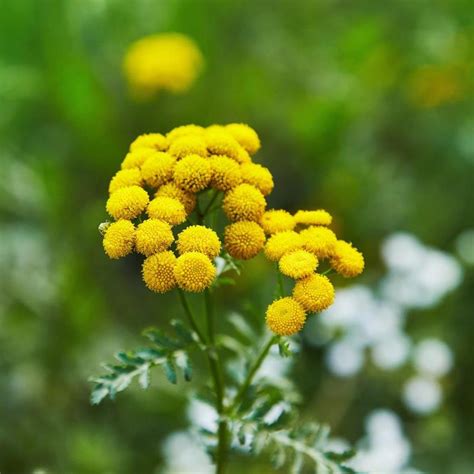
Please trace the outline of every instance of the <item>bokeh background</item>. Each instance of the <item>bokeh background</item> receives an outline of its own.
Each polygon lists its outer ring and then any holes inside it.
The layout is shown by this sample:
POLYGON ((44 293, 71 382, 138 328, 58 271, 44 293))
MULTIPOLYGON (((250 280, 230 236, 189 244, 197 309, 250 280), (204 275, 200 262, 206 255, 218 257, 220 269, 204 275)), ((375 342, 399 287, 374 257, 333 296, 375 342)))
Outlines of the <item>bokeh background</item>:
MULTIPOLYGON (((183 433, 191 416, 183 390, 167 385, 158 373, 148 392, 135 387, 96 408, 89 405, 89 376, 100 372, 99 362, 110 361, 114 351, 142 344, 141 329, 181 315, 175 296, 156 297, 141 284, 138 260, 111 261, 104 256, 97 227, 105 218, 106 186, 136 135, 150 131, 164 132, 177 125, 246 122, 258 131, 264 146, 255 159, 273 170, 276 186, 269 205, 291 209, 326 207, 335 217, 335 227, 342 238, 353 241, 366 255, 367 270, 354 287, 344 289, 345 302, 331 312, 309 327, 301 340, 301 352, 290 372, 303 395, 301 416, 331 423, 336 443, 357 443, 367 469, 399 471, 409 466, 425 472, 462 473, 474 470, 473 336, 474 332, 474 154, 473 45, 474 11, 470 0, 378 2, 310 1, 102 0, 2 0, 0 20, 0 170, 0 472, 5 473, 80 473, 183 472, 176 462, 194 449, 183 433), (186 94, 161 93, 147 101, 136 101, 130 95, 120 69, 128 45, 145 34, 171 31, 184 33, 195 39, 205 57, 205 70, 186 94), (383 325, 375 337, 370 331, 383 325)), ((264 259, 252 264, 237 286, 223 289, 218 307, 223 319, 231 308, 245 313, 247 297, 265 308, 272 296, 264 259)), ((272 472, 265 460, 250 461, 243 454, 234 458, 233 472, 272 472)), ((335 284, 342 289, 348 283, 336 277, 335 284)))

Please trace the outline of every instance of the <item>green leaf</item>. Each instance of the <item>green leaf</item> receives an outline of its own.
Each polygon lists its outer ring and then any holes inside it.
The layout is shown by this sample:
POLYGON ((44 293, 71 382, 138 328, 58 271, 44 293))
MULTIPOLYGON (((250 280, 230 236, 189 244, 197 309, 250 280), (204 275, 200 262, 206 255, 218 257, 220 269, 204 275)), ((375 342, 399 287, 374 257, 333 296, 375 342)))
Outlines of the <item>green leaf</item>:
POLYGON ((165 372, 165 374, 167 378, 170 383, 175 384, 177 383, 177 377, 175 365, 173 359, 170 357, 168 357, 163 365, 165 372))

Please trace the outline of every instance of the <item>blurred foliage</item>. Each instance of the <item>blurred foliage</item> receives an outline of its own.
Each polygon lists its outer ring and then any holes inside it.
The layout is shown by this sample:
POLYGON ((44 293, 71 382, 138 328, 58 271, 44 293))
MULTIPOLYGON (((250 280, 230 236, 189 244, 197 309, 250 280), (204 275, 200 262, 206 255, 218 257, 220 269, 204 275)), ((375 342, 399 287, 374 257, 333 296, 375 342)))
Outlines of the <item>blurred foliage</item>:
MULTIPOLYGON (((0 395, 2 410, 0 433, 0 471, 19 473, 44 468, 52 472, 159 472, 164 458, 159 444, 168 433, 186 426, 186 399, 180 390, 156 380, 149 391, 128 390, 117 403, 106 402, 100 408, 89 406, 87 376, 114 351, 139 344, 142 327, 164 324, 181 313, 174 295, 157 297, 141 284, 137 259, 112 264, 103 254, 96 225, 104 219, 107 184, 133 137, 145 131, 162 131, 183 123, 249 122, 260 134, 264 146, 257 157, 274 171, 277 191, 270 198, 270 206, 287 208, 326 207, 336 216, 335 228, 344 239, 356 241, 367 258, 366 282, 374 281, 383 270, 377 253, 382 237, 395 230, 410 231, 429 244, 452 252, 455 238, 474 222, 473 193, 474 144, 473 55, 474 8, 469 0, 400 2, 286 1, 276 2, 167 0, 163 2, 110 0, 3 0, 0 18, 0 132, 2 175, 0 186, 0 279, 0 395), (192 36, 201 48, 206 63, 204 72, 187 95, 175 96, 163 93, 146 103, 130 99, 121 72, 121 61, 128 44, 142 35, 175 30, 192 36)), ((355 380, 334 379, 323 369, 320 350, 304 346, 294 374, 304 398, 301 420, 315 417, 332 425, 335 432, 355 441, 363 434, 363 418, 374 406, 390 406, 402 415, 414 448, 413 465, 424 471, 459 473, 473 469, 474 409, 471 398, 474 361, 471 346, 474 273, 467 267, 463 287, 440 307, 409 323, 412 334, 439 333, 455 348, 456 368, 447 382, 448 397, 440 411, 426 420, 409 414, 400 403, 396 380, 374 368, 355 380)), ((259 322, 273 291, 262 260, 247 264, 247 281, 220 289, 219 312, 225 329, 225 316, 232 308, 259 322), (243 303, 247 298, 254 302, 251 310, 243 303)), ((269 466, 238 458, 233 471, 261 472, 269 466)), ((201 371, 204 362, 199 360, 194 370, 201 371)))

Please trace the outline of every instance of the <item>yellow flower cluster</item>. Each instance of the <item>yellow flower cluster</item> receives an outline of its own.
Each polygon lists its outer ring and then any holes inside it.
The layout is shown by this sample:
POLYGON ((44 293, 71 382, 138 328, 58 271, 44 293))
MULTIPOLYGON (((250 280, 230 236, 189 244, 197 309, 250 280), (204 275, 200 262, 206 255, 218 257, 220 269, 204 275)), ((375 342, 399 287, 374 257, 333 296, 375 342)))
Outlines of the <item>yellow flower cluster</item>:
POLYGON ((140 97, 147 97, 162 89, 175 93, 182 93, 187 91, 195 81, 203 65, 202 54, 193 40, 185 35, 176 33, 164 33, 144 37, 131 44, 126 52, 123 62, 123 68, 125 76, 133 93, 140 97))

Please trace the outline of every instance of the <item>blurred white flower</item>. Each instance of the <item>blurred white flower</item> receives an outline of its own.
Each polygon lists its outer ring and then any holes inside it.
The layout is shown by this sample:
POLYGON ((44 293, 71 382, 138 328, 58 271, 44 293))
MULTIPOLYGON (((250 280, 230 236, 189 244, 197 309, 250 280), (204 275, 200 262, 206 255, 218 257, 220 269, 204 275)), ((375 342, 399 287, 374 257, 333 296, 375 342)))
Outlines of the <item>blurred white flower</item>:
POLYGON ((458 236, 456 240, 456 249, 461 259, 470 265, 474 265, 474 229, 467 229, 458 236))
POLYGON ((390 235, 383 243, 381 250, 383 259, 390 271, 410 272, 416 270, 422 262, 424 255, 424 247, 413 235, 401 232, 390 235))
POLYGON ((216 411, 213 407, 206 403, 202 401, 192 397, 188 406, 187 413, 189 419, 192 426, 197 426, 205 429, 209 431, 216 432, 217 430, 218 415, 216 411))
POLYGON ((381 369, 390 370, 398 368, 405 363, 409 356, 411 345, 411 341, 406 335, 401 332, 395 333, 384 339, 382 339, 375 344, 372 349, 372 359, 375 365, 381 369))
POLYGON ((451 370, 453 363, 453 357, 452 352, 448 345, 442 341, 437 339, 427 339, 422 341, 415 347, 414 354, 414 364, 418 371, 426 375, 430 375, 436 377, 440 377, 445 375, 451 370))
POLYGON ((329 370, 334 374, 343 377, 351 376, 360 371, 363 365, 364 359, 362 349, 344 340, 333 344, 332 344, 326 354, 326 360, 329 370))
POLYGON ((403 389, 403 399, 408 408, 412 411, 419 414, 429 414, 436 410, 440 405, 442 397, 441 389, 439 383, 435 380, 421 376, 415 376, 406 382, 403 389))

